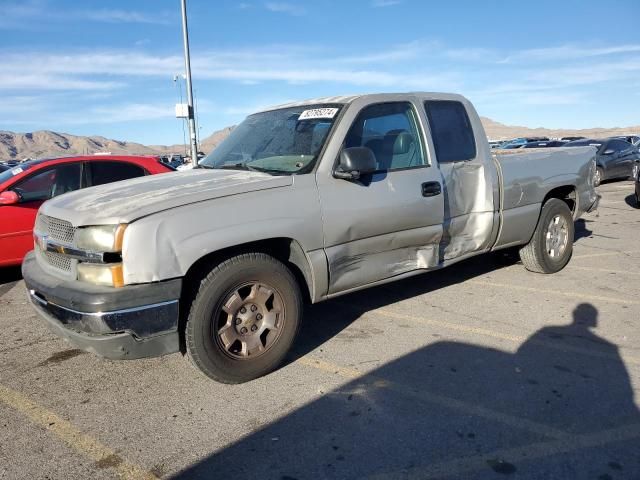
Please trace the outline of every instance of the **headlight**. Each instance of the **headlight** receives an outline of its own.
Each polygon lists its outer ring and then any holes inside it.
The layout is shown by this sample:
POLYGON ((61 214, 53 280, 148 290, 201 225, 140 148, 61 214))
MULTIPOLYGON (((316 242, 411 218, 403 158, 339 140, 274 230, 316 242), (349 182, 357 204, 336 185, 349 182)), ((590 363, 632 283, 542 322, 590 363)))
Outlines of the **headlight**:
POLYGON ((80 263, 77 266, 77 280, 97 285, 116 287, 122 287, 124 284, 122 264, 102 264, 80 263))
POLYGON ((76 241, 78 248, 91 251, 100 252, 118 252, 122 251, 122 246, 126 224, 120 224, 118 225, 108 225, 94 226, 78 228, 76 235, 76 241))

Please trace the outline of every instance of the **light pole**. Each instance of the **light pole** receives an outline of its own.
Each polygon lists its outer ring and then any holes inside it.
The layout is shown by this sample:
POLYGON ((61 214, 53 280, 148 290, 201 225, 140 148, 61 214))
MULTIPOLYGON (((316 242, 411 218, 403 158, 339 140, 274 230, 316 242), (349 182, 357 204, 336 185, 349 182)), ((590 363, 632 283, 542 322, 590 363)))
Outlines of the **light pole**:
POLYGON ((194 107, 192 85, 190 59, 187 21, 186 0, 181 0, 182 22, 185 64, 186 82, 188 112, 187 113, 187 118, 189 130, 190 145, 192 165, 195 167, 198 163, 198 155, 195 120, 194 115, 194 107))

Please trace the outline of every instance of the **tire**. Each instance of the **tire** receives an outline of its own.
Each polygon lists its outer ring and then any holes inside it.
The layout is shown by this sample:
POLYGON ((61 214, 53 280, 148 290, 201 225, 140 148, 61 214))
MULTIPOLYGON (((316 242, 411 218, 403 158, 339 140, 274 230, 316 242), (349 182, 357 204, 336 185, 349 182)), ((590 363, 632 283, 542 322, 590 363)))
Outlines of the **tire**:
POLYGON ((202 280, 198 291, 193 301, 185 328, 185 340, 187 353, 193 365, 210 378, 219 382, 233 384, 246 382, 262 376, 274 370, 281 364, 294 341, 298 331, 302 312, 302 296, 297 282, 293 274, 283 263, 268 255, 261 253, 248 253, 233 257, 219 264, 202 280))
POLYGON ((596 170, 596 174, 594 178, 594 187, 596 187, 600 186, 604 178, 604 172, 602 168, 597 166, 596 170))
POLYGON ((533 272, 546 274, 555 273, 564 268, 571 258, 574 238, 574 224, 572 214, 566 203, 558 199, 551 198, 543 206, 539 220, 531 240, 527 245, 520 249, 520 258, 526 269, 533 272))

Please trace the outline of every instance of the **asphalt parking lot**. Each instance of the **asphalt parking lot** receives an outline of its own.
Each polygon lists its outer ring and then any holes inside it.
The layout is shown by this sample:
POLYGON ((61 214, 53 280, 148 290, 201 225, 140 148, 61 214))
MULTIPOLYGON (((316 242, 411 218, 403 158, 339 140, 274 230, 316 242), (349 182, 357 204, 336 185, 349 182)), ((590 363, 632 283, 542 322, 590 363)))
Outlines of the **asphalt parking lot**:
POLYGON ((479 257, 444 270, 307 307, 304 326, 295 351, 285 366, 267 377, 239 386, 220 385, 205 378, 178 354, 162 358, 127 362, 106 361, 77 350, 51 335, 31 310, 16 270, 4 270, 0 284, 0 479, 137 478, 276 479, 280 480, 333 478, 400 479, 454 478, 475 479, 640 479, 640 210, 631 207, 632 182, 615 182, 599 187, 603 197, 599 214, 590 214, 577 224, 574 256, 565 271, 548 277, 527 272, 512 255, 498 254, 479 257))

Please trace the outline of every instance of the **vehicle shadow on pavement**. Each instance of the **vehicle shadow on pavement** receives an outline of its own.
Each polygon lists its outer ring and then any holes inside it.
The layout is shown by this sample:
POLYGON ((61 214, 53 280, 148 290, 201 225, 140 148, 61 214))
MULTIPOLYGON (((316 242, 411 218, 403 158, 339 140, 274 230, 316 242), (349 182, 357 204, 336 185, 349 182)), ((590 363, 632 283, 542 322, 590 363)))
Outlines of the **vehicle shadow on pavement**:
POLYGON ((10 290, 16 282, 22 279, 21 269, 18 265, 18 267, 0 267, 0 297, 10 290))
POLYGON ((616 346, 595 335, 599 313, 591 304, 581 304, 574 309, 572 324, 543 327, 512 352, 452 341, 436 342, 389 363, 338 388, 173 476, 177 479, 252 478, 281 480, 375 478, 384 480, 395 478, 499 478, 517 473, 517 478, 590 478, 594 479, 637 478, 640 473, 640 414, 635 404, 629 377, 616 346))
POLYGON ((587 238, 592 237, 593 231, 587 228, 585 219, 581 218, 575 222, 574 238, 574 242, 577 242, 583 238, 587 238))
POLYGON ((636 209, 640 208, 640 207, 636 201, 636 199, 635 194, 632 194, 625 197, 625 203, 635 209, 636 209))
POLYGON ((371 288, 305 307, 304 318, 301 329, 292 351, 286 360, 285 365, 294 361, 320 346, 337 335, 363 315, 369 311, 442 289, 514 264, 520 261, 517 251, 506 250, 469 259, 442 270, 430 272, 410 278, 371 288))

